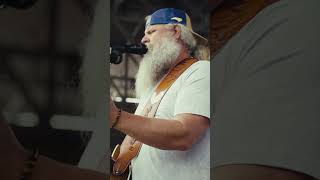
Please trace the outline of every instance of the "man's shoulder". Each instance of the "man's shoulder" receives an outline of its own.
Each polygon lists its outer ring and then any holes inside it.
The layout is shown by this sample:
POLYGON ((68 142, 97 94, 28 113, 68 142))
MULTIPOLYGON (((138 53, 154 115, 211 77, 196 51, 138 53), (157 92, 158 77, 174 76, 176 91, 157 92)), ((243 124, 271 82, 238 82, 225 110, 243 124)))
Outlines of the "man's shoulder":
POLYGON ((199 60, 190 66, 178 79, 177 81, 178 81, 184 84, 186 83, 189 84, 200 80, 207 81, 209 78, 210 80, 210 62, 206 60, 199 60))
POLYGON ((210 65, 210 61, 208 60, 199 60, 195 63, 194 64, 194 65, 201 66, 209 66, 210 65))
POLYGON ((186 70, 186 75, 190 76, 191 75, 209 76, 210 76, 210 61, 204 60, 200 60, 196 62, 192 65, 186 70))

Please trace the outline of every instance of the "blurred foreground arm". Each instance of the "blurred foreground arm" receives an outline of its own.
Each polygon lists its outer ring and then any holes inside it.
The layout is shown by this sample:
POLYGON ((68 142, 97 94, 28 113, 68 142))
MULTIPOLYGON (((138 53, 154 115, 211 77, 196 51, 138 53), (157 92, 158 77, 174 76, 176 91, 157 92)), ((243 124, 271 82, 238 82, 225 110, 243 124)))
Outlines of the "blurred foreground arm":
MULTIPOLYGON (((20 180, 24 167, 25 160, 27 160, 30 154, 29 152, 25 150, 22 146, 17 140, 14 134, 8 125, 5 121, 4 116, 0 112, 0 139, 1 137, 0 146, 0 153, 2 158, 0 162, 0 179, 13 180, 20 180)), ((64 164, 40 155, 32 171, 32 177, 29 179, 36 180, 44 180, 42 179, 51 180, 57 180, 55 179, 64 180, 76 179, 79 180, 106 180, 108 175, 97 172, 91 170, 81 169, 75 166, 64 164)))

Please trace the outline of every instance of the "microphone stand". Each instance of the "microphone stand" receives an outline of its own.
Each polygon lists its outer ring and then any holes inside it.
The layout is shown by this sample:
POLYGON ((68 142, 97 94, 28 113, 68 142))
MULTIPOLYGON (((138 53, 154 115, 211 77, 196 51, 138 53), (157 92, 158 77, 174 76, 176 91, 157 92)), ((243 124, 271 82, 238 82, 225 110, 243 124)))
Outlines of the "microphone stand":
POLYGON ((110 63, 115 64, 120 64, 122 61, 122 52, 121 52, 117 50, 112 50, 110 54, 110 63))

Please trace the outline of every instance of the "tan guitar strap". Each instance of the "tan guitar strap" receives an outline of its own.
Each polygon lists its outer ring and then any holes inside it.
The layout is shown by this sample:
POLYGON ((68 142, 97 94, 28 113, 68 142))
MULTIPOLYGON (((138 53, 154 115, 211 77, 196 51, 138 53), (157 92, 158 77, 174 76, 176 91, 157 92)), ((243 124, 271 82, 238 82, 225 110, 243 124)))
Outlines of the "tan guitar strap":
MULTIPOLYGON (((146 104, 142 112, 142 115, 148 117, 154 117, 161 101, 165 94, 178 77, 188 68, 194 63, 197 62, 197 59, 190 57, 192 58, 187 58, 183 60, 179 63, 172 69, 170 71, 160 83, 157 87, 155 91, 149 99, 146 104)), ((119 175, 123 174, 129 165, 132 159, 138 155, 141 148, 142 144, 141 142, 127 135, 123 141, 121 145, 117 145, 114 150, 111 157, 115 162, 113 166, 113 175, 119 175)))

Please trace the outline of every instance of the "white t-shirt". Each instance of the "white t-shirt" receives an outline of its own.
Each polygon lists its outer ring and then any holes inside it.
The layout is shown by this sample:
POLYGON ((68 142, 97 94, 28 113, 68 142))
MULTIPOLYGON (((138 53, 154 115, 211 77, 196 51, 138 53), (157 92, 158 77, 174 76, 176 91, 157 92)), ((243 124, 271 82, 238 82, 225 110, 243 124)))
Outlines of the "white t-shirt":
POLYGON ((320 179, 320 74, 320 15, 319 10, 320 0, 281 0, 261 11, 228 42, 212 61, 213 84, 212 103, 214 118, 214 130, 213 134, 214 148, 211 161, 213 167, 231 164, 258 164, 283 168, 305 173, 320 179))
MULTIPOLYGON (((187 151, 167 150, 162 150, 143 144, 140 152, 137 158, 132 161, 132 174, 133 180, 209 180, 210 174, 210 129, 208 129, 200 139, 195 143, 191 149, 187 151)), ((163 98, 159 106, 155 117, 165 119, 173 119, 175 115, 182 113, 190 113, 204 116, 210 118, 210 61, 198 61, 186 70, 174 83, 163 98)), ((153 91, 150 91, 148 95, 142 97, 139 105, 136 111, 136 114, 140 114, 153 91)))

